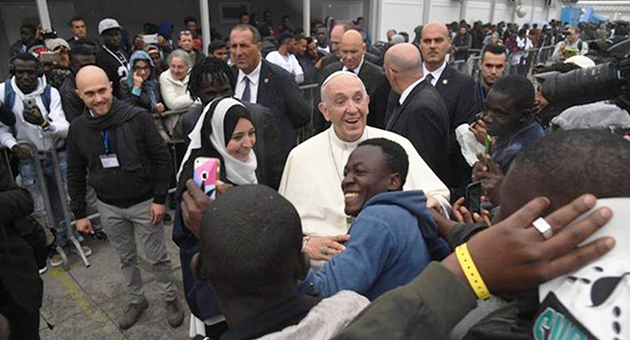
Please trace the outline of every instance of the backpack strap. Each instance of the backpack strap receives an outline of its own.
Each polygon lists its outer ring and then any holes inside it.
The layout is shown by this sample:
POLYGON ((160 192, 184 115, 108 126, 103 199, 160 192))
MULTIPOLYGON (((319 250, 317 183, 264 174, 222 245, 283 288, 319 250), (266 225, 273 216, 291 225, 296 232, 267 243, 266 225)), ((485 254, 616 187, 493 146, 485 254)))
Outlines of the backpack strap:
POLYGON ((51 96, 51 87, 50 85, 46 85, 42 97, 42 101, 46 109, 48 114, 50 114, 51 96))
POLYGON ((4 103, 8 110, 10 111, 12 110, 15 99, 15 92, 13 88, 10 80, 9 80, 5 82, 5 84, 4 103))

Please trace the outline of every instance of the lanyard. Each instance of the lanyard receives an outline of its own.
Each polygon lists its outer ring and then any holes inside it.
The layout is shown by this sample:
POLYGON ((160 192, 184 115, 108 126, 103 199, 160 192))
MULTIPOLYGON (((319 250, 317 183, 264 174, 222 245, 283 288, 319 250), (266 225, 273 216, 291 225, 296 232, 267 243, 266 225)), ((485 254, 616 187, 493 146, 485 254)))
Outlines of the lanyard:
POLYGON ((106 155, 110 154, 111 149, 110 136, 109 130, 102 130, 101 132, 103 143, 104 148, 105 152, 106 155))

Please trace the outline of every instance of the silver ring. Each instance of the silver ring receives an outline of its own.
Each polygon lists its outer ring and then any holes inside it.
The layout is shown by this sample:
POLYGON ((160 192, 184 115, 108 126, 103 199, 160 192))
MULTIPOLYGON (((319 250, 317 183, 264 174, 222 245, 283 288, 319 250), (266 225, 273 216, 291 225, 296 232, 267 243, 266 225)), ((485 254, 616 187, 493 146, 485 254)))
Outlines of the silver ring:
POLYGON ((326 246, 322 246, 324 247, 321 247, 321 252, 323 255, 327 255, 328 253, 328 248, 326 246))
POLYGON ((553 235, 553 231, 551 225, 543 218, 541 217, 537 219, 532 223, 534 227, 538 230, 545 239, 550 239, 553 235))

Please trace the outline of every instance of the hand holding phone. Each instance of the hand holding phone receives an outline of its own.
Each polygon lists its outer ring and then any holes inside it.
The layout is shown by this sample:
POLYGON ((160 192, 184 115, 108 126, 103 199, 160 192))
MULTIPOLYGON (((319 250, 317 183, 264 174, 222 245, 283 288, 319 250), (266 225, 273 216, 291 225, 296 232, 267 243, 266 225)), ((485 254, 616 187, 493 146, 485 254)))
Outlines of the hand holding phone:
POLYGON ((483 194, 482 182, 478 181, 472 183, 467 186, 465 194, 465 205, 468 210, 472 213, 481 213, 481 197, 483 194))
POLYGON ((204 157, 197 157, 194 162, 194 170, 193 179, 197 187, 198 187, 207 195, 212 199, 216 199, 217 189, 216 185, 219 178, 220 166, 220 160, 216 158, 204 157))

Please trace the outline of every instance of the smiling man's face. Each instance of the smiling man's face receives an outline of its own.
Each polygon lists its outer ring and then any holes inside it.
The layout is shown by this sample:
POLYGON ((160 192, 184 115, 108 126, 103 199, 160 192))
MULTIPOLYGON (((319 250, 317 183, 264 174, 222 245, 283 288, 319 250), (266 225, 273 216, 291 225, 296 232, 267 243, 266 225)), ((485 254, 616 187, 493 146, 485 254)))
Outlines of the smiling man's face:
POLYGON ((400 175, 390 172, 387 166, 387 157, 381 147, 372 145, 362 145, 352 152, 344 169, 344 178, 342 182, 342 189, 344 193, 345 203, 345 213, 349 216, 357 216, 367 201, 377 194, 387 192, 395 185, 401 182, 393 182, 392 178, 400 175))
POLYGON ((332 124, 337 137, 346 142, 353 142, 358 140, 362 135, 367 123, 368 107, 370 99, 362 85, 361 81, 358 77, 350 75, 339 75, 328 82, 324 89, 323 101, 318 105, 325 119, 332 124))

